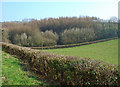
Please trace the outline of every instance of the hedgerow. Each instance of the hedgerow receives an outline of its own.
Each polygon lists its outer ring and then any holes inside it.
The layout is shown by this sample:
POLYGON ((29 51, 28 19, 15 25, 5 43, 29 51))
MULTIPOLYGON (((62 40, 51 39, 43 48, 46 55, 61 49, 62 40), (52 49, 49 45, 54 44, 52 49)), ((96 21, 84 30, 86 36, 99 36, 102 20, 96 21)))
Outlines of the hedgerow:
POLYGON ((116 65, 111 64, 107 64, 101 61, 94 60, 87 58, 82 58, 74 57, 70 56, 58 55, 52 53, 41 51, 36 50, 25 47, 21 47, 16 45, 6 43, 2 43, 2 47, 4 51, 9 53, 13 55, 16 55, 24 61, 25 61, 30 65, 31 69, 32 70, 36 72, 45 79, 52 83, 53 82, 57 82, 61 84, 62 85, 70 85, 85 86, 83 85, 90 86, 95 85, 118 86, 120 85, 119 80, 120 82, 120 74, 118 68, 118 66, 116 65))
POLYGON ((31 47, 29 48, 36 49, 50 49, 63 48, 73 47, 85 45, 89 45, 90 44, 102 42, 112 40, 118 38, 116 37, 114 38, 104 39, 95 41, 87 42, 75 44, 74 44, 60 45, 51 46, 37 47, 31 47))

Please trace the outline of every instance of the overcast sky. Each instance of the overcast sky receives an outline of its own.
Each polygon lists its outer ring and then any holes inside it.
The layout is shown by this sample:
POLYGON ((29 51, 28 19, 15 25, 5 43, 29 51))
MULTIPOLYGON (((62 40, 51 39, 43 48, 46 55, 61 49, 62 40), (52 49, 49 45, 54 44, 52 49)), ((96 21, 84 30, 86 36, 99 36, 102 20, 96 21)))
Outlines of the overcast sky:
POLYGON ((83 16, 94 16, 98 17, 102 19, 108 19, 112 16, 114 16, 118 17, 118 1, 120 0, 59 0, 44 0, 44 3, 43 0, 15 0, 3 0, 2 3, 2 21, 21 21, 23 19, 29 18, 40 19, 52 17, 53 18, 62 17, 62 16, 64 17, 69 16, 67 17, 78 16, 76 17, 83 16))

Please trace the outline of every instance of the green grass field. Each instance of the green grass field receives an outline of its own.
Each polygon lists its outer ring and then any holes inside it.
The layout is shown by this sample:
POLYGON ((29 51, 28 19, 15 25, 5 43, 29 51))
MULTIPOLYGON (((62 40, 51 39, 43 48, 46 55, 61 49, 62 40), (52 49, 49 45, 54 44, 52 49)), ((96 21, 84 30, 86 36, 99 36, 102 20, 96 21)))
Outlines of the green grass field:
POLYGON ((97 60, 101 60, 108 63, 114 64, 118 64, 118 39, 114 40, 112 40, 104 42, 97 43, 88 45, 81 46, 69 48, 52 49, 45 50, 43 51, 47 51, 59 54, 74 56, 81 57, 86 58, 84 57, 93 59, 97 60))
POLYGON ((3 81, 2 85, 44 85, 44 83, 36 79, 30 72, 26 71, 23 70, 20 64, 21 64, 21 61, 17 59, 19 58, 17 58, 12 56, 4 52, 2 52, 1 54, 0 52, 0 56, 2 56, 2 83, 3 81))

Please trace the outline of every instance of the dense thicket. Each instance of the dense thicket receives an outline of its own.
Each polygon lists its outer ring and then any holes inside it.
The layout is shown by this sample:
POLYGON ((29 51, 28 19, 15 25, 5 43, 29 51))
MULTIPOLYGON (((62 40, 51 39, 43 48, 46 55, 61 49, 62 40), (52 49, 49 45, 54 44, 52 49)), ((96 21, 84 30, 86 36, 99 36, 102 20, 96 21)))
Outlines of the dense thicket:
POLYGON ((46 46, 60 44, 68 44, 84 42, 89 41, 103 39, 114 37, 118 36, 117 35, 117 31, 118 31, 117 27, 118 23, 113 21, 102 21, 98 18, 94 17, 61 17, 59 18, 53 18, 38 20, 34 20, 34 19, 28 22, 6 22, 2 23, 3 29, 3 41, 8 42, 10 42, 14 44, 25 46, 46 46))

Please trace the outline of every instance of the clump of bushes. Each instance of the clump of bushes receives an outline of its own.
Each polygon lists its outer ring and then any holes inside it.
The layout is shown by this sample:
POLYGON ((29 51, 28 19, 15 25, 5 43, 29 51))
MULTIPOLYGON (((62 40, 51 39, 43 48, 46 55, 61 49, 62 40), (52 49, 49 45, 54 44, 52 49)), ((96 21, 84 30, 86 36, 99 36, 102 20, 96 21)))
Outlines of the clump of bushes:
POLYGON ((38 73, 44 78, 47 80, 49 80, 51 82, 58 82, 62 85, 75 85, 82 86, 87 85, 85 86, 93 85, 97 85, 116 86, 120 85, 120 83, 118 82, 120 79, 120 74, 116 65, 108 64, 105 63, 101 61, 97 61, 86 58, 80 58, 68 56, 61 55, 57 55, 52 53, 41 51, 31 49, 26 47, 22 47, 15 45, 6 43, 2 43, 2 47, 4 51, 14 55, 16 55, 21 58, 21 59, 25 61, 30 65, 31 69, 38 73))
POLYGON ((21 46, 33 47, 40 46, 50 46, 50 45, 52 46, 57 44, 58 36, 56 33, 51 30, 52 31, 48 30, 50 31, 46 30, 45 32, 40 31, 38 28, 34 27, 34 28, 31 26, 23 25, 25 26, 15 26, 11 28, 7 29, 3 29, 2 34, 3 37, 2 38, 3 42, 9 42, 13 44, 15 44, 21 46))
POLYGON ((94 29, 93 31, 93 29, 85 28, 71 28, 73 29, 69 29, 63 30, 65 31, 61 33, 61 43, 64 44, 73 44, 87 41, 91 41, 95 39, 94 29))

